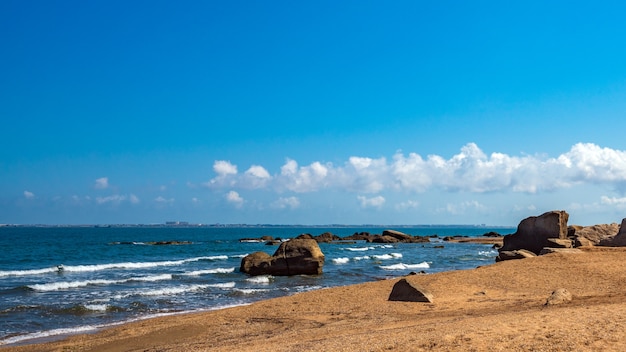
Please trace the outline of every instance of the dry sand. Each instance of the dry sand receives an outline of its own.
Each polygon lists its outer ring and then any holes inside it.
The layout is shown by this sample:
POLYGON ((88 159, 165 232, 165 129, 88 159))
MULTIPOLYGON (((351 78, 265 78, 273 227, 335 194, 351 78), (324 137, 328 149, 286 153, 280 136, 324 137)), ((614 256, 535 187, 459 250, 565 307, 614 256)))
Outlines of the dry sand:
POLYGON ((626 351, 626 248, 592 248, 577 254, 551 254, 534 258, 502 262, 470 270, 411 276, 406 278, 429 289, 434 294, 434 303, 391 302, 387 300, 396 279, 314 291, 260 302, 251 305, 210 312, 158 318, 124 325, 102 331, 96 334, 72 336, 66 340, 36 345, 0 348, 1 351, 400 351, 626 351), (574 299, 566 304, 545 306, 545 302, 552 292, 563 287, 572 293, 574 299))

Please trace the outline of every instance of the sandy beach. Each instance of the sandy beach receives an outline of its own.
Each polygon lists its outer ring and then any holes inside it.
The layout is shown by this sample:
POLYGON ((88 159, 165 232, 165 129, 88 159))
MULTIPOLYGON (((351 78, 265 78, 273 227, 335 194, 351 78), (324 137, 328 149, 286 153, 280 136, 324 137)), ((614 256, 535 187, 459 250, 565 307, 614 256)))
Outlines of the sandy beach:
POLYGON ((410 275, 406 279, 428 289, 434 296, 434 303, 395 302, 387 301, 392 288, 399 278, 356 285, 318 290, 217 311, 158 318, 122 325, 93 334, 72 336, 64 340, 23 346, 0 348, 4 351, 326 351, 620 351, 626 351, 626 248, 587 248, 576 254, 555 253, 534 258, 501 262, 470 270, 456 271, 427 275, 410 275), (557 305, 545 305, 552 292, 560 288, 566 289, 574 296, 570 302, 557 305))

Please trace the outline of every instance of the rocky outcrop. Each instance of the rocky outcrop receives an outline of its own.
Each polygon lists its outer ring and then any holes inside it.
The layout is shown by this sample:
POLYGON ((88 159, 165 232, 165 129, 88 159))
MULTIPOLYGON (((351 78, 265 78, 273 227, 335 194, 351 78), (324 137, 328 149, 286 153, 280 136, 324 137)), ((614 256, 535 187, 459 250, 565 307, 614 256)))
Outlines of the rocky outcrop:
POLYGON ((543 248, 550 245, 549 239, 556 239, 567 240, 567 236, 568 232, 567 223, 569 215, 566 211, 551 211, 538 216, 529 217, 521 221, 517 228, 517 231, 513 234, 504 236, 503 245, 500 251, 511 251, 523 249, 528 250, 538 255, 543 248))
POLYGON ((418 302, 433 303, 433 297, 432 293, 427 290, 416 283, 410 282, 403 278, 398 281, 393 287, 388 300, 391 301, 418 302))
POLYGON ((599 245, 604 246, 610 246, 614 247, 621 246, 626 246, 626 218, 623 218, 617 234, 615 236, 601 240, 599 244, 599 245))
POLYGON ((342 239, 342 238, 333 234, 329 232, 326 232, 318 236, 312 237, 319 243, 330 243, 343 240, 342 239))
POLYGON ((290 276, 293 275, 317 275, 321 274, 325 259, 324 255, 315 240, 311 239, 293 239, 282 243, 272 256, 263 252, 255 252, 243 258, 241 262, 240 271, 254 276, 259 275, 290 276))
POLYGON ((572 239, 575 247, 598 245, 602 242, 613 237, 618 233, 620 227, 616 222, 611 224, 602 224, 590 226, 583 226, 573 225, 568 227, 568 237, 572 239))

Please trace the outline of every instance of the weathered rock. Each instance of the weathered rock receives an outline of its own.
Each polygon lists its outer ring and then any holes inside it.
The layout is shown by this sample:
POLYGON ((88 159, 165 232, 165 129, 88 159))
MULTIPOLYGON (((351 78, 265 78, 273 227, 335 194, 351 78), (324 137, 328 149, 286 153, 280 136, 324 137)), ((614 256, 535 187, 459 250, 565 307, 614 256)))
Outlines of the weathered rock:
POLYGON ((548 238, 546 241, 546 247, 555 248, 571 248, 573 247, 572 240, 568 239, 548 238))
POLYGON ((386 236, 376 235, 372 237, 371 242, 376 243, 397 243, 401 241, 396 238, 391 236, 386 236))
POLYGON ((497 232, 491 231, 492 232, 485 233, 481 236, 488 237, 502 237, 502 235, 497 232))
POLYGON ((555 248, 545 247, 540 251, 539 255, 544 255, 553 253, 574 254, 579 254, 584 252, 579 249, 575 248, 555 248))
POLYGON ((392 291, 388 299, 390 301, 420 302, 431 303, 433 302, 433 295, 426 289, 415 283, 410 282, 403 278, 398 281, 393 287, 392 291))
POLYGON ((556 290, 555 290, 547 300, 545 304, 546 305, 556 305, 566 303, 571 301, 572 299, 572 295, 567 289, 561 288, 556 290))
POLYGON ((264 274, 267 269, 271 264, 272 257, 268 254, 264 252, 255 252, 248 255, 241 259, 240 271, 252 275, 260 275, 264 274))
POLYGON ((600 241, 599 245, 602 246, 611 246, 615 247, 620 246, 626 246, 626 218, 624 218, 621 223, 618 233, 613 237, 604 239, 600 241))
POLYGON ((574 247, 591 247, 595 245, 594 242, 593 242, 587 238, 583 237, 576 237, 574 241, 574 247))
POLYGON ((337 236, 329 232, 326 232, 318 236, 314 236, 313 238, 319 243, 328 243, 343 240, 338 236, 337 236))
POLYGON ((398 231, 392 230, 384 230, 382 234, 383 238, 385 236, 389 236, 397 239, 401 242, 407 242, 411 240, 412 236, 398 231))
POLYGON ((507 260, 522 259, 536 257, 537 255, 533 252, 527 250, 521 249, 520 250, 506 251, 499 251, 499 253, 497 257, 496 258, 496 262, 504 261, 507 260))
POLYGON ((306 275, 317 275, 322 273, 325 257, 316 241, 312 239, 294 239, 281 243, 274 255, 270 256, 263 252, 255 252, 243 258, 240 267, 240 271, 252 275, 263 275, 267 274, 277 276, 306 275))
POLYGON ((573 225, 568 227, 568 237, 573 238, 576 243, 580 243, 584 246, 589 244, 594 245, 598 245, 602 241, 615 237, 621 227, 616 223, 611 224, 602 224, 590 226, 583 226, 573 225))
POLYGON ((370 242, 372 241, 368 241, 372 236, 369 232, 363 232, 357 233, 355 232, 354 234, 343 238, 343 240, 363 240, 370 242))
POLYGON ((537 254, 546 246, 546 242, 548 238, 567 239, 567 222, 570 215, 564 211, 551 211, 538 216, 529 217, 521 221, 518 226, 517 231, 513 234, 504 236, 503 246, 500 251, 510 251, 514 250, 525 249, 537 254))
POLYGON ((314 239, 314 238, 311 234, 305 233, 299 235, 294 239, 314 239))

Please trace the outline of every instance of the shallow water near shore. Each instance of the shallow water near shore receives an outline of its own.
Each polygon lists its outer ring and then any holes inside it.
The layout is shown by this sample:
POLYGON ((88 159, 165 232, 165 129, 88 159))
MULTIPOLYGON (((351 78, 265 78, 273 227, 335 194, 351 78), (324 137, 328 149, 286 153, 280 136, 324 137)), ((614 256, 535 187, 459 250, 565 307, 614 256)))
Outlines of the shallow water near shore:
POLYGON ((400 228, 346 227, 327 228, 287 227, 209 227, 189 228, 167 227, 2 227, 0 231, 0 248, 3 254, 0 260, 0 345, 27 343, 35 339, 85 332, 112 325, 157 315, 217 309, 315 289, 353 284, 405 275, 413 271, 437 272, 470 268, 493 263, 497 252, 488 244, 441 242, 440 238, 456 235, 475 237, 490 231, 506 234, 513 232, 513 228, 459 227, 404 227, 400 228), (343 238, 357 232, 381 233, 387 228, 422 236, 439 235, 429 243, 401 244, 344 243, 319 244, 327 259, 321 276, 274 277, 270 276, 251 277, 239 272, 240 260, 249 253, 262 250, 272 255, 276 248, 260 242, 239 242, 240 238, 256 238, 266 235, 288 239, 303 233, 317 235, 328 231, 343 238), (150 244, 159 241, 179 241, 183 244, 161 245, 150 244))

